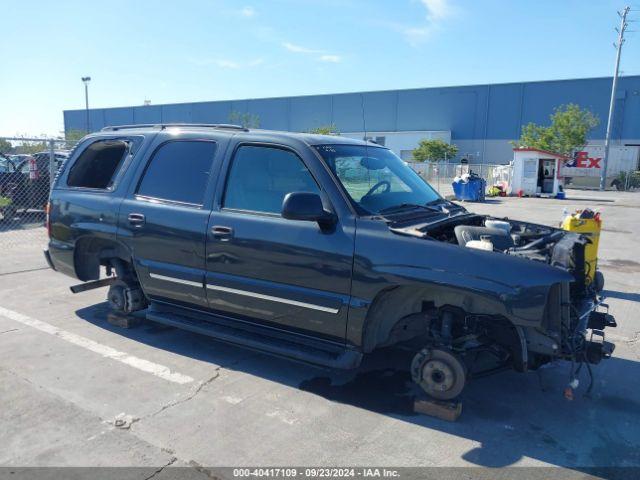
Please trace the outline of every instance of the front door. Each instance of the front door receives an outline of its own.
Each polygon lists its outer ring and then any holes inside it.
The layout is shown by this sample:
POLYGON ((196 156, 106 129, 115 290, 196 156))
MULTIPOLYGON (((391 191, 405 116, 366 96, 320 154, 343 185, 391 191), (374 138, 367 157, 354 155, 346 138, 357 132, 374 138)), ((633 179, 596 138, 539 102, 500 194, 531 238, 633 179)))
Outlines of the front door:
POLYGON ((538 160, 534 158, 524 158, 522 165, 522 184, 521 184, 524 195, 534 195, 537 193, 538 177, 538 160))
POLYGON ((211 183, 210 177, 218 143, 206 140, 160 140, 146 164, 140 166, 138 175, 120 209, 118 237, 132 250, 136 270, 144 292, 150 299, 207 308, 204 286, 204 267, 206 227, 210 212, 211 183))
POLYGON ((321 194, 328 203, 327 197, 301 157, 292 150, 278 146, 245 144, 236 148, 227 173, 224 191, 213 211, 208 225, 206 257, 206 276, 207 296, 210 308, 216 311, 263 322, 271 326, 320 335, 332 340, 344 341, 349 301, 354 243, 352 225, 345 225, 349 220, 341 219, 331 231, 323 230, 314 222, 288 220, 281 217, 281 207, 284 196, 291 192, 311 192, 321 194))

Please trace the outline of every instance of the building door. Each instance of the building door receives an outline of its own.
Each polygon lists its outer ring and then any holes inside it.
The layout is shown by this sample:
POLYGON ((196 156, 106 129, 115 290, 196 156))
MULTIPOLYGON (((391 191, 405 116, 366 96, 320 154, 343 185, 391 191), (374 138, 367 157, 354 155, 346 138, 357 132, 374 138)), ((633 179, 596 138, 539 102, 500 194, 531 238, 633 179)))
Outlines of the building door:
POLYGON ((522 164, 522 183, 521 187, 525 195, 535 195, 537 190, 538 180, 538 160, 535 158, 524 158, 522 164))

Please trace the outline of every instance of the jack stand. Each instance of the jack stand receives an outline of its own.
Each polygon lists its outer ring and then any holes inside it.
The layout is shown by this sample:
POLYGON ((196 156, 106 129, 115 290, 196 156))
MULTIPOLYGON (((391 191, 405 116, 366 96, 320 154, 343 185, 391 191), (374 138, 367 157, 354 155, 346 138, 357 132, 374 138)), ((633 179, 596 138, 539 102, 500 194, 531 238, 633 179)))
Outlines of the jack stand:
POLYGON ((420 413, 438 418, 444 420, 452 422, 456 421, 462 413, 462 403, 459 401, 442 401, 430 399, 418 399, 414 401, 414 411, 420 413))

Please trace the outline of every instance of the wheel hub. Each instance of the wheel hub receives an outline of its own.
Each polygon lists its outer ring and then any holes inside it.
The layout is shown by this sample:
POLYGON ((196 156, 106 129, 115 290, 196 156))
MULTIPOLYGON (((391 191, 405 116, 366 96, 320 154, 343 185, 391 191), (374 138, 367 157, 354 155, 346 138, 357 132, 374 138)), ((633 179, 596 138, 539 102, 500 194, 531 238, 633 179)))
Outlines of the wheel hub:
POLYGON ((427 384, 429 389, 432 390, 446 391, 452 388, 455 382, 455 374, 449 365, 439 360, 430 360, 425 363, 422 370, 422 381, 427 384))
POLYGON ((413 380, 428 394, 437 399, 446 400, 454 398, 462 391, 466 382, 466 367, 460 358, 454 353, 448 350, 440 349, 423 349, 414 357, 411 368, 413 380))

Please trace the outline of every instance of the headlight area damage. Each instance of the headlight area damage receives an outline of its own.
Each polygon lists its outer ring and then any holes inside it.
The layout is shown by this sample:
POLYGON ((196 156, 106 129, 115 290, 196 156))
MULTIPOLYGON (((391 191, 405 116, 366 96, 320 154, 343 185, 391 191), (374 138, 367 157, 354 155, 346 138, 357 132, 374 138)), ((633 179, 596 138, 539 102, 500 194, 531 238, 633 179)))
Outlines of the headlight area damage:
MULTIPOLYGON (((512 272, 503 280, 521 294, 501 297, 504 302, 504 313, 494 315, 474 315, 462 308, 441 306, 430 312, 427 345, 414 359, 411 369, 414 380, 429 394, 438 399, 452 399, 459 394, 468 378, 487 374, 503 368, 514 368, 519 371, 534 370, 553 360, 562 359, 570 362, 569 381, 564 395, 570 399, 578 385, 578 375, 585 365, 590 379, 589 391, 594 383, 591 365, 610 357, 615 346, 605 340, 604 328, 617 326, 595 284, 589 281, 589 269, 593 267, 585 261, 585 247, 590 240, 585 236, 546 226, 473 214, 467 214, 417 225, 403 225, 397 222, 388 226, 396 233, 485 251, 474 256, 497 282, 508 268, 512 272), (552 268, 538 269, 526 261, 546 264, 552 268), (482 358, 492 357, 484 369, 482 358), (524 261, 514 262, 506 257, 516 257, 524 261)), ((469 272, 477 272, 477 267, 470 267, 469 272)))

